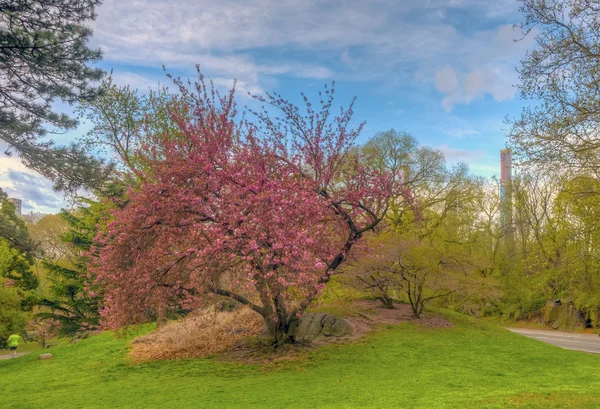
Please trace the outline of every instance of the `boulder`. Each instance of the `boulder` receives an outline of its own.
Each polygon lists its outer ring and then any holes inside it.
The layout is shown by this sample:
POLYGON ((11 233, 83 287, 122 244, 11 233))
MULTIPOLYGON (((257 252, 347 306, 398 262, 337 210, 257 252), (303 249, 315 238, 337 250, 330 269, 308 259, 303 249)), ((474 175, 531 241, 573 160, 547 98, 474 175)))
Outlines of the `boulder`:
POLYGON ((581 312, 576 309, 572 302, 566 302, 548 301, 544 311, 544 323, 555 329, 562 328, 573 329, 582 328, 586 326, 585 318, 581 312))
POLYGON ((352 326, 345 320, 326 313, 305 313, 299 321, 296 331, 295 340, 299 342, 310 342, 320 337, 341 337, 352 333, 352 326))
POLYGON ((53 358, 53 354, 49 353, 43 353, 45 354, 40 354, 38 358, 40 360, 48 360, 53 358))

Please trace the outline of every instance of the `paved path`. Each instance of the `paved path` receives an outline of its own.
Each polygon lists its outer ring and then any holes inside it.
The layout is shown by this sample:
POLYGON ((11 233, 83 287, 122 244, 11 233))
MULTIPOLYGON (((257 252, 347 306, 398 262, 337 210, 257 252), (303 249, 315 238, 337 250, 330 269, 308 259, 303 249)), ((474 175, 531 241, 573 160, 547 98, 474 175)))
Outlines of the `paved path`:
POLYGON ((600 354, 600 336, 593 334, 585 334, 533 329, 517 328, 506 328, 510 331, 545 342, 562 347, 562 348, 600 354))
MULTIPOLYGON (((7 359, 11 359, 13 355, 11 354, 7 354, 9 355, 0 355, 0 360, 7 359)), ((29 353, 17 353, 16 356, 19 357, 27 354, 29 353)))

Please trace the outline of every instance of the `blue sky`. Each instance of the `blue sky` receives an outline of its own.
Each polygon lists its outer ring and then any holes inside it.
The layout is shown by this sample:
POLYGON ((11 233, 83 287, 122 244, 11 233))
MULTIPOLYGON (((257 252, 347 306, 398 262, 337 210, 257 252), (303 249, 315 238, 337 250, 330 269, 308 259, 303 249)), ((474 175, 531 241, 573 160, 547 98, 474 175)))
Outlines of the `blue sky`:
MULTIPOLYGON (((113 70, 116 83, 145 90, 160 83, 168 84, 161 67, 176 75, 194 78, 196 63, 218 86, 227 87, 236 77, 240 94, 276 91, 294 100, 301 91, 314 95, 325 83, 335 80, 338 102, 345 105, 357 95, 356 120, 365 120, 367 124, 359 142, 363 142, 378 132, 393 128, 410 132, 423 144, 442 150, 449 162, 466 161, 476 175, 491 176, 499 173, 499 150, 505 146, 505 116, 517 116, 524 104, 515 88, 518 78, 515 69, 526 50, 533 47, 533 35, 515 43, 522 33, 512 25, 521 22, 518 0, 204 0, 105 0, 93 25, 94 35, 91 45, 104 51, 104 60, 98 65, 107 70, 113 70)), ((51 183, 28 170, 15 158, 0 158, 0 186, 10 194, 24 198, 24 211, 54 212, 66 204, 60 195, 51 191, 51 183)), ((60 142, 66 142, 84 131, 84 127, 56 138, 60 142)), ((241 104, 249 102, 242 97, 241 104)))

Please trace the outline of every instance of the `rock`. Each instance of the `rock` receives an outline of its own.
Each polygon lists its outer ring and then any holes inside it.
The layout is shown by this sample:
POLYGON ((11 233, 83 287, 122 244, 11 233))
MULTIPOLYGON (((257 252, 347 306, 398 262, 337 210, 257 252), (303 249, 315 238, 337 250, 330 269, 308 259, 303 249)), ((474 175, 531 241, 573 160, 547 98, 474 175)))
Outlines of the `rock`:
POLYGON ((309 342, 321 337, 339 337, 350 334, 353 331, 351 325, 345 320, 326 313, 305 313, 299 321, 295 337, 296 341, 303 342, 309 342))
POLYGON ((585 318, 581 312, 576 309, 572 302, 564 302, 564 299, 563 302, 559 303, 552 301, 547 302, 544 311, 544 323, 552 327, 553 329, 564 328, 573 329, 586 327, 585 318))
POLYGON ((40 360, 48 360, 53 358, 53 354, 49 353, 43 353, 45 354, 40 354, 38 358, 40 360))

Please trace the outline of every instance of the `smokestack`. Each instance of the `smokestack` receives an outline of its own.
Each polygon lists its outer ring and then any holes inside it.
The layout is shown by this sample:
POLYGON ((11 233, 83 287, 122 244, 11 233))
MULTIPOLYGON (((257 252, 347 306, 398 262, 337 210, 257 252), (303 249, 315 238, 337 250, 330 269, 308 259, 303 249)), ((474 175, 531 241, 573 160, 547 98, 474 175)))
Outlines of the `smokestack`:
POLYGON ((501 221, 502 227, 508 229, 508 236, 509 240, 512 230, 511 226, 512 224, 512 195, 511 191, 512 173, 512 150, 509 148, 500 151, 501 165, 500 191, 501 207, 501 221))

